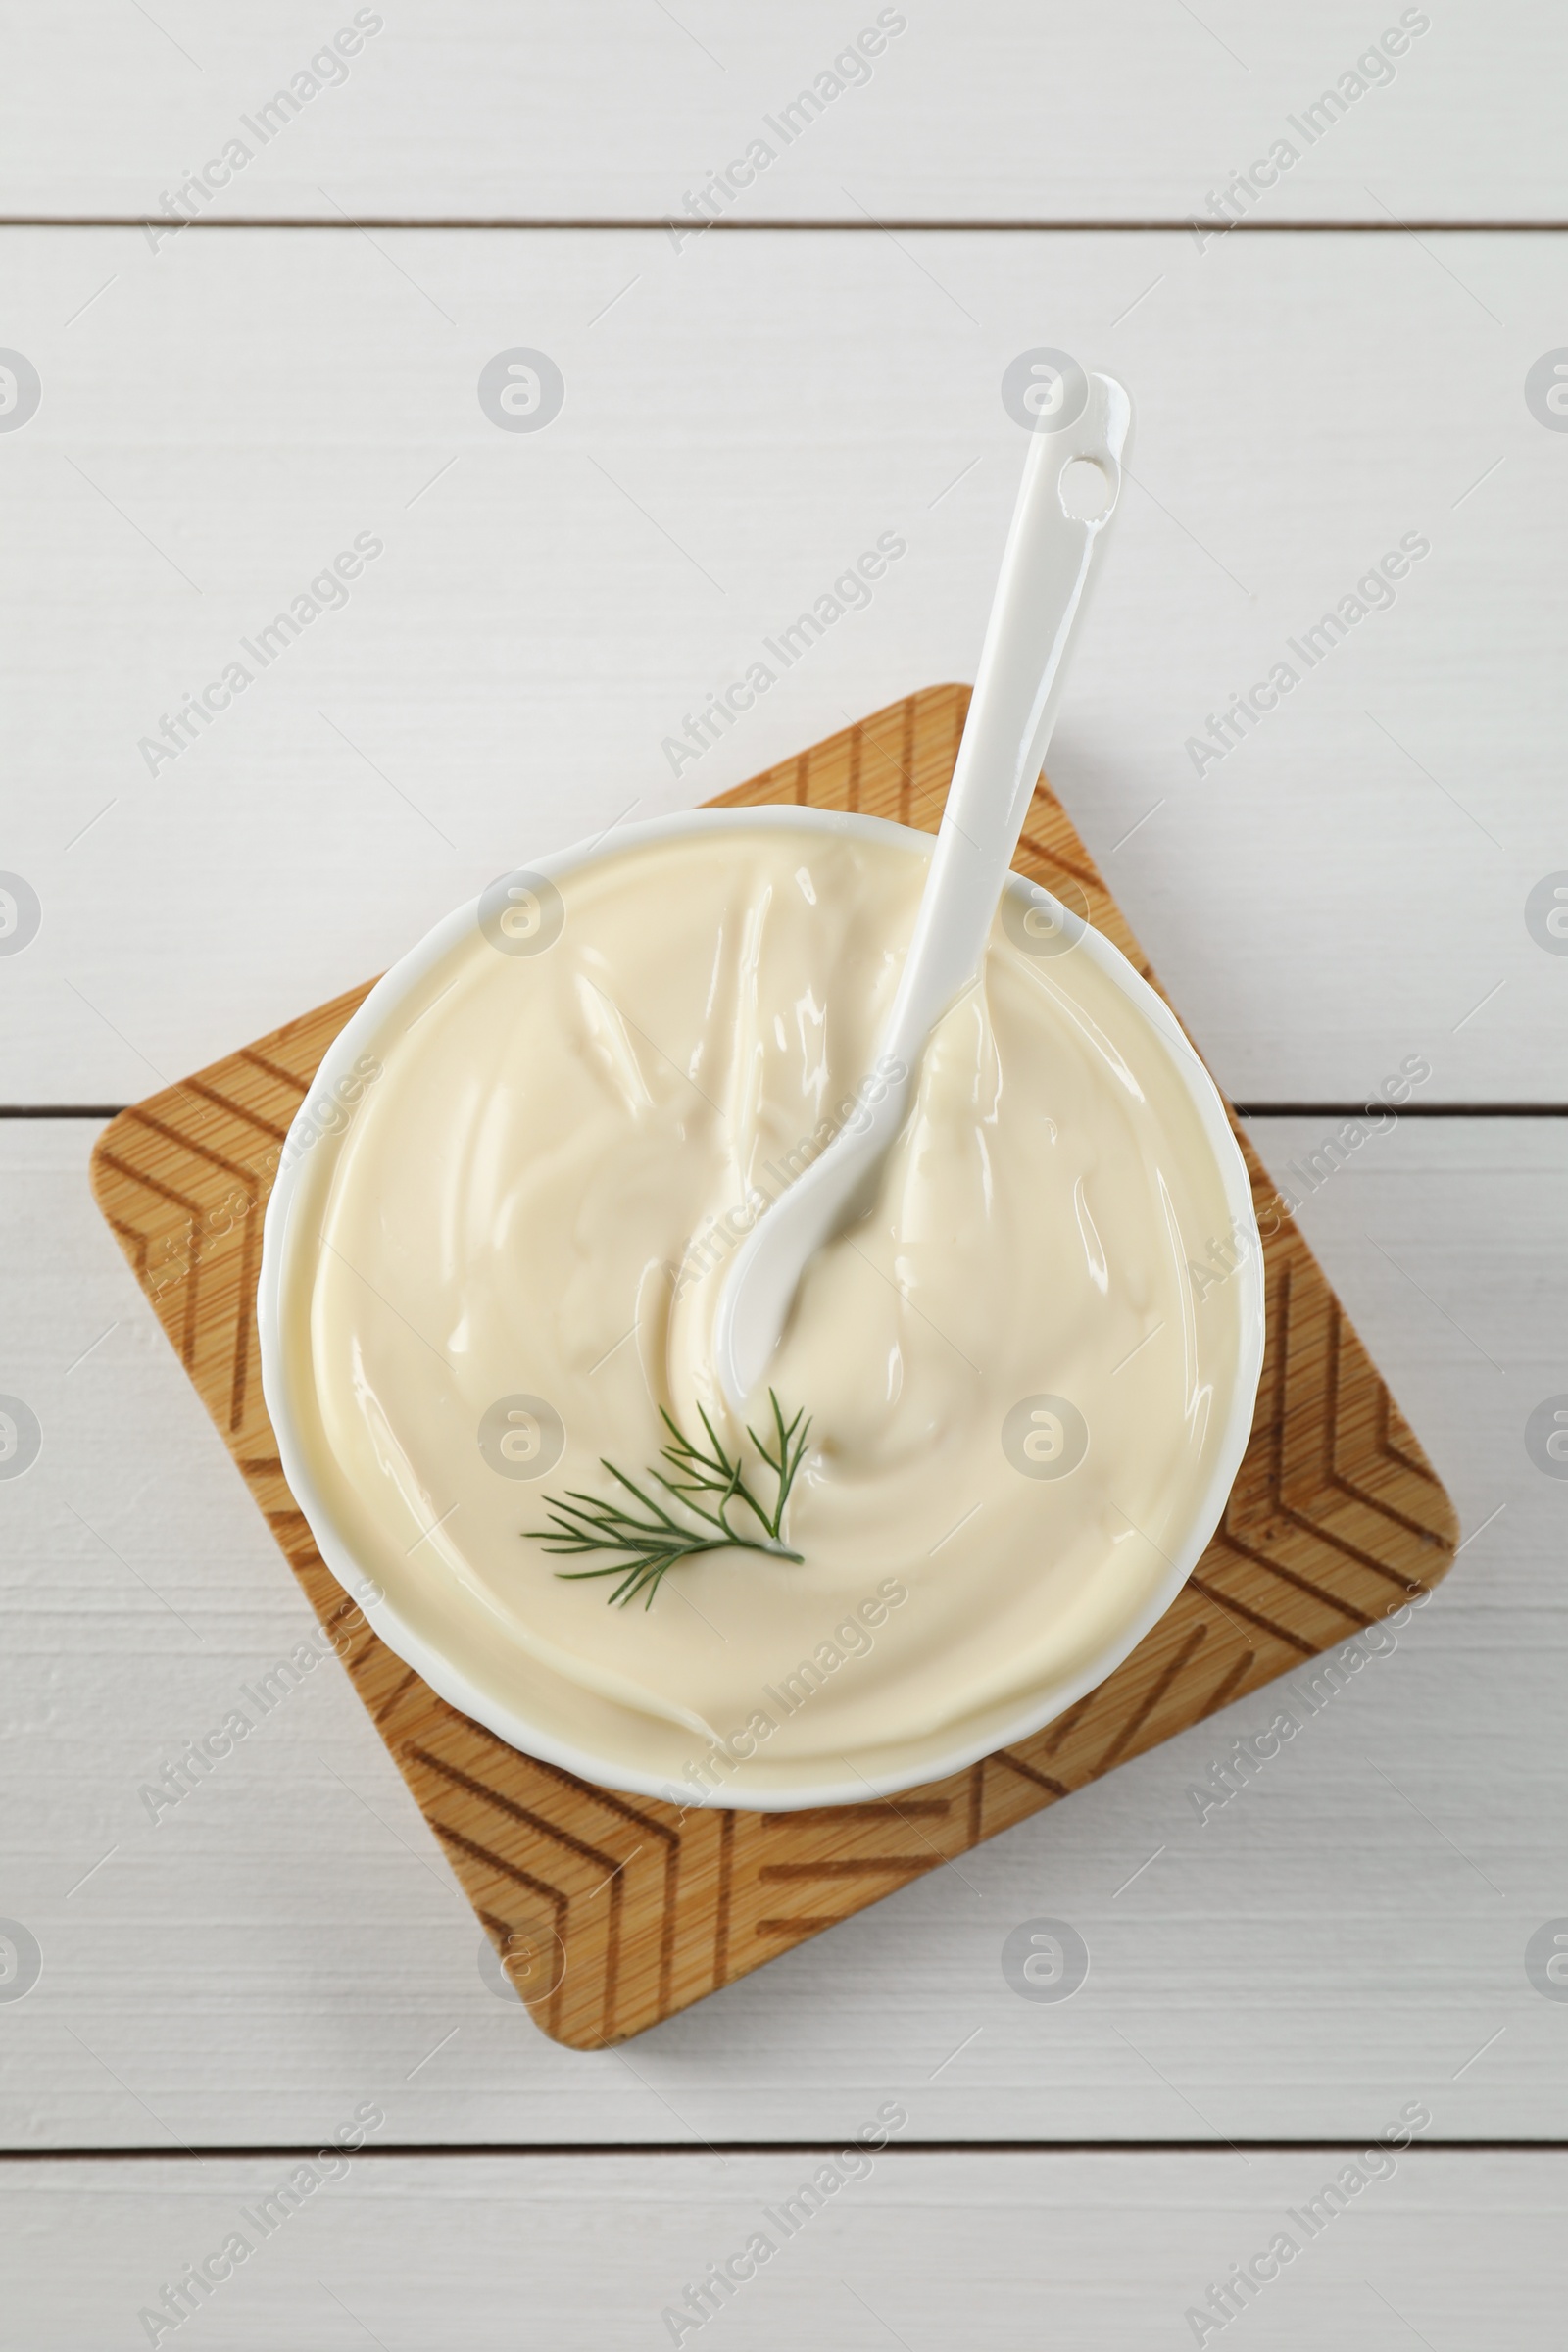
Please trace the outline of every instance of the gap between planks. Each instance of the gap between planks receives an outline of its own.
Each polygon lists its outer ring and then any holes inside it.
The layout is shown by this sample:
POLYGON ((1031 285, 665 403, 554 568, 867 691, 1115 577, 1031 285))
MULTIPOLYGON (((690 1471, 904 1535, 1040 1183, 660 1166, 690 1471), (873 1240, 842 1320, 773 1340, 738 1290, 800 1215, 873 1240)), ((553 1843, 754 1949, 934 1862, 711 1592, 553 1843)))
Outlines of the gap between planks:
MULTIPOLYGON (((696 232, 690 220, 674 217, 497 216, 484 218, 397 216, 327 217, 264 215, 191 219, 178 225, 207 233, 310 230, 342 234, 372 230, 490 231, 602 233, 696 232)), ((776 220, 712 220, 704 226, 730 235, 1017 234, 1088 235, 1192 233, 1193 219, 1087 220, 1062 219, 976 220, 906 218, 882 220, 807 218, 776 220)), ((1377 220, 1317 219, 1292 221, 1237 221, 1224 232, 1246 236, 1454 234, 1553 235, 1568 231, 1568 220, 1531 219, 1377 220)), ((0 215, 0 229, 169 229, 167 218, 124 215, 65 216, 0 215)))
MULTIPOLYGON (((827 2139, 545 2142, 405 2142, 358 2148, 355 2158, 378 2162, 456 2158, 584 2159, 805 2156, 831 2154, 843 2140, 827 2139)), ((1194 2140, 976 2138, 972 2139, 900 2139, 879 2152, 891 2157, 931 2156, 1092 2155, 1179 2157, 1344 2151, 1363 2143, 1365 2135, 1194 2140)), ((65 2148, 0 2149, 0 2166, 32 2163, 270 2161, 309 2158, 318 2151, 318 2141, 123 2147, 97 2145, 65 2148)), ((1401 2152, 1414 2156, 1484 2153, 1568 2155, 1568 2140, 1508 2137, 1421 2138, 1401 2152)))

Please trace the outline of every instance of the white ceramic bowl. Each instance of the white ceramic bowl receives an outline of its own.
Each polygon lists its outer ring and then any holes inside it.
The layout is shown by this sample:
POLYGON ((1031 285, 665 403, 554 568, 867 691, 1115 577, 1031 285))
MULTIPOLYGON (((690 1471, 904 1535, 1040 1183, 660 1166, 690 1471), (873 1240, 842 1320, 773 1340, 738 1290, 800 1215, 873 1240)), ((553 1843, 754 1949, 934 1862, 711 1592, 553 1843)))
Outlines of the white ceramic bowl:
MULTIPOLYGON (((354 1066, 438 961, 478 923, 477 899, 452 912, 384 976, 328 1050, 292 1129, 267 1211, 258 1305, 263 1389, 287 1482, 311 1528, 322 1558, 385 1642, 444 1698, 514 1746, 602 1785, 655 1797, 670 1795, 668 1779, 573 1745, 518 1712, 473 1669, 439 1650, 412 1624, 396 1591, 383 1591, 333 1519, 309 1468, 291 1364, 309 1362, 309 1351, 286 1348, 281 1316, 296 1253, 314 1241, 294 1212, 306 1152, 331 1140, 322 1130, 341 1124, 338 1100, 355 1100, 354 1066)), ((709 1800, 728 1808, 779 1811, 860 1801, 945 1777, 1038 1730, 1085 1696, 1121 1663, 1177 1597, 1218 1523, 1250 1433, 1265 1342, 1261 1252, 1246 1167, 1216 1089, 1168 1007, 1103 936, 1086 925, 1075 951, 1089 956, 1136 1006, 1183 1081, 1213 1157, 1236 1232, 1249 1243, 1231 1285, 1240 1318, 1235 1387, 1224 1408, 1211 1477, 1157 1590, 1076 1679, 1001 1720, 987 1719, 982 1736, 934 1737, 911 1765, 878 1775, 874 1757, 851 1782, 833 1780, 829 1764, 789 1783, 750 1788, 739 1771, 709 1800)), ((901 839, 929 855, 934 837, 869 817, 788 806, 685 812, 617 830, 607 849, 597 841, 533 860, 528 870, 554 879, 631 847, 757 826, 901 839)), ((1015 875, 1008 886, 1023 897, 1033 887, 1015 875)))

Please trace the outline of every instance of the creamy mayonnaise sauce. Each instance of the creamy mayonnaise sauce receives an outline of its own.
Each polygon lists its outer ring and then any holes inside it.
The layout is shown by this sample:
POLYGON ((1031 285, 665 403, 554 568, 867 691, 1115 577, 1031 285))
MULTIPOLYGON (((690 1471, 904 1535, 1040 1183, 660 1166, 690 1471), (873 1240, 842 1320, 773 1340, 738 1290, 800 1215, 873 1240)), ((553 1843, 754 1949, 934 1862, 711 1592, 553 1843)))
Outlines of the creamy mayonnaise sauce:
POLYGON ((535 1540, 552 1493, 612 1494, 602 1455, 641 1480, 663 1441, 659 1405, 695 1435, 700 1402, 731 1445, 742 1441, 710 1366, 709 1334, 721 1278, 748 1225, 840 1125, 868 1079, 925 877, 927 845, 890 828, 872 837, 757 824, 608 854, 468 930, 371 1037, 359 1100, 302 1162, 280 1318, 301 1446, 335 1526, 408 1624, 501 1707, 641 1780, 764 1802, 770 1783, 917 1775, 922 1755, 988 1741, 1072 1685, 1151 1603, 1200 1510, 1243 1359, 1244 1282, 1193 1288, 1188 1269, 1231 1224, 1223 1180, 1172 1051, 1119 984, 1047 915, 998 916, 983 983, 953 1007, 929 1045, 914 1106, 868 1213, 811 1264, 769 1378, 787 1411, 811 1415, 811 1446, 786 1523, 800 1565, 730 1550, 671 1569, 650 1609, 607 1607, 611 1583, 566 1582, 535 1540))

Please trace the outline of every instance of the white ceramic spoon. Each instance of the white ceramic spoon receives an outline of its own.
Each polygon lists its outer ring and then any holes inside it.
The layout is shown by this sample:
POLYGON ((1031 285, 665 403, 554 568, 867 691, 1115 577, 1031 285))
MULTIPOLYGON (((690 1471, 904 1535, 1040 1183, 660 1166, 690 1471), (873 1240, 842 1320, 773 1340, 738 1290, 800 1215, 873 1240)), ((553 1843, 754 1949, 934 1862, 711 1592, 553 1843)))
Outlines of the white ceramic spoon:
POLYGON ((1118 503, 1132 410, 1126 392, 1114 379, 1094 375, 1083 412, 1070 426, 1052 430, 1044 419, 1031 439, 980 662, 978 676, 907 957, 869 1083, 859 1095, 864 1105, 755 1227, 728 1269, 713 1324, 715 1366, 731 1405, 742 1410, 761 1381, 779 1342, 804 1269, 864 1194, 904 1122, 928 1035, 957 998, 975 981, 1057 710, 1074 628, 1082 611, 1096 550, 1118 503))

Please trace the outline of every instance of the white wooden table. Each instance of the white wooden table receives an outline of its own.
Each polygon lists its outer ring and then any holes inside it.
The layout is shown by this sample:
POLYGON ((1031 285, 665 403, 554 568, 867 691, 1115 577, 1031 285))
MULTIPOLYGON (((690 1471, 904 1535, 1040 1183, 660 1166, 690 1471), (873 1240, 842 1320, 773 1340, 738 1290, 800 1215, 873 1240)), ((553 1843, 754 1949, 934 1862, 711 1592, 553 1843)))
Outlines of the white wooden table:
POLYGON ((80 0, 10 32, 0 165, 1 866, 36 894, 37 935, 0 960, 0 1387, 37 1414, 42 1454, 0 1492, 6 1810, 0 1910, 37 1941, 42 1974, 0 2011, 4 2347, 134 2345, 618 2348, 672 2340, 664 2313, 888 2100, 908 2116, 888 2149, 689 2341, 751 2347, 1106 2345, 1540 2347, 1561 2334, 1568 2000, 1527 1956, 1568 1912, 1567 1488, 1526 1449, 1530 1413, 1568 1387, 1568 960, 1538 911, 1568 865, 1561 610, 1568 437, 1526 376, 1568 340, 1562 13, 1538 0, 1377 13, 1132 0, 1106 11, 911 0, 814 114, 797 102, 880 14, 614 0, 569 12, 456 0, 357 12, 80 0), (1054 780, 1267 1160, 1300 1156, 1408 1054, 1433 1066, 1408 1114, 1307 1200, 1301 1221, 1461 1508, 1466 1548, 1429 1610, 1243 1797, 1200 1826, 1187 1789, 1263 1708, 1248 1701, 627 2047, 593 2059, 555 2048, 484 1979, 474 1919, 345 1680, 318 1676, 186 1803, 152 1827, 138 1788, 307 1626, 308 1609, 90 1202, 84 1168, 104 1114, 368 974, 494 871, 613 820, 699 801, 897 694, 972 668, 1022 444, 998 390, 1010 359, 1049 344, 1122 375, 1139 409, 1133 484, 1052 760, 1054 780), (884 530, 909 552, 720 745, 673 763, 664 741, 884 530), (1199 761, 1192 741, 1408 533, 1431 549, 1245 742, 1199 761), (381 2116, 345 2177, 325 2181, 174 2330, 138 2318, 360 2109, 381 2116), (383 552, 174 759, 140 750, 360 533, 383 552), (1223 2329, 1189 2317, 1407 2106, 1431 2120, 1223 2329), (1017 2000, 998 1966, 1007 1930, 1042 1912, 1073 1921, 1093 1955, 1087 1984, 1060 2007, 1017 2000), (546 431, 500 431, 475 394, 486 362, 524 347, 557 363, 566 397, 546 431), (700 236, 662 226, 760 137, 778 150, 700 236), (1282 137, 1300 151, 1223 236, 1188 224, 1282 137), (139 225, 235 138, 253 149, 178 233, 139 225))

